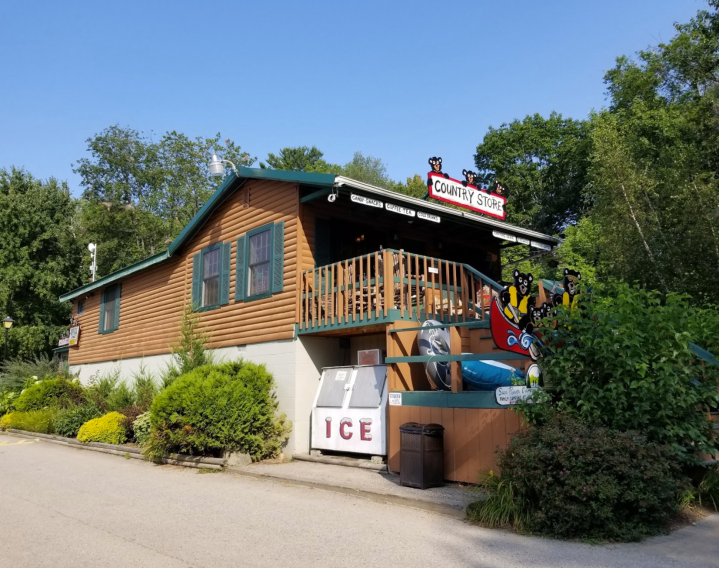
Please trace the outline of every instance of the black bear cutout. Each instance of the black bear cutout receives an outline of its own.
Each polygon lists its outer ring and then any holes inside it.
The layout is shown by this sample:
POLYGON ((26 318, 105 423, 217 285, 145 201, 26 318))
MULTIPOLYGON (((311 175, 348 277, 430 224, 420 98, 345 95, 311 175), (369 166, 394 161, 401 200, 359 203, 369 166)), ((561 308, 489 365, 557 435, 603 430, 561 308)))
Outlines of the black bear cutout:
POLYGON ((472 185, 476 186, 478 177, 477 173, 470 170, 463 169, 462 173, 466 179, 462 183, 463 187, 467 187, 467 185, 472 185))
POLYGON ((507 287, 503 289, 500 295, 500 299, 504 307, 504 313, 507 318, 516 323, 523 329, 530 322, 529 311, 529 306, 535 306, 535 298, 531 296, 531 285, 533 281, 533 274, 524 274, 515 269, 513 273, 514 282, 512 286, 507 287))
MULTIPOLYGON (((431 173, 442 175, 445 179, 449 179, 449 175, 443 172, 442 171, 442 157, 432 157, 427 161, 431 167, 431 173)), ((430 177, 427 182, 428 187, 432 187, 432 181, 430 177)))
POLYGON ((572 306, 576 295, 577 295, 577 284, 581 279, 581 273, 572 269, 564 268, 564 279, 563 284, 564 292, 561 297, 561 304, 568 307, 572 306))

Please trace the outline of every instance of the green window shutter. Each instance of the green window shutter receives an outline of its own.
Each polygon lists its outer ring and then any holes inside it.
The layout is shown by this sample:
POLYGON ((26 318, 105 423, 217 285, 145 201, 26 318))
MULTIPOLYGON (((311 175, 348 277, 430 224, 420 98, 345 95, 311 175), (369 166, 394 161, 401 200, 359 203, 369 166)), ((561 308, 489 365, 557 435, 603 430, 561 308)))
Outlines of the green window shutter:
POLYGON ((231 262, 231 242, 221 244, 221 249, 220 280, 219 284, 220 288, 219 292, 220 300, 220 304, 224 305, 229 303, 230 276, 231 262))
POLYGON ((103 324, 105 315, 105 291, 104 289, 101 295, 99 314, 99 319, 98 332, 103 334, 104 330, 103 324))
POLYGON ((193 256, 192 288, 191 295, 192 309, 197 309, 201 307, 202 276, 201 267, 202 262, 201 253, 199 253, 193 256))
POLYGON ((246 275, 246 263, 247 253, 246 249, 247 243, 247 236, 238 237, 236 244, 236 270, 235 301, 241 301, 245 299, 246 275))
POLYGON ((331 260, 331 228, 330 221, 325 219, 316 219, 315 222, 314 247, 315 266, 318 267, 330 264, 331 260))
POLYGON ((115 286, 115 308, 114 315, 113 330, 117 330, 119 328, 120 312, 121 285, 120 283, 115 286))
POLYGON ((271 288, 272 294, 283 291, 284 269, 284 221, 274 224, 273 239, 272 276, 271 288))

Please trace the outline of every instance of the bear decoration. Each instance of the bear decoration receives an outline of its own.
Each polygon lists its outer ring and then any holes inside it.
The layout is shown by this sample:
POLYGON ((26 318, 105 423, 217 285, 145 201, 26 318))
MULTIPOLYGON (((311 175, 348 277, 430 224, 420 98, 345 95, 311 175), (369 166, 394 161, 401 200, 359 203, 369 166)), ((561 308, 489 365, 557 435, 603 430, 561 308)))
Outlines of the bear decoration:
MULTIPOLYGON (((432 157, 427 161, 431 167, 430 174, 437 174, 442 175, 445 179, 449 179, 451 177, 442 171, 442 157, 432 157)), ((427 184, 428 188, 432 186, 432 179, 428 178, 427 184)))
POLYGON ((478 181, 478 177, 477 173, 470 170, 463 169, 462 173, 466 179, 462 183, 463 186, 466 187, 469 185, 477 186, 478 181))
POLYGON ((555 306, 562 305, 566 307, 571 307, 575 306, 575 300, 578 292, 577 289, 577 284, 581 279, 581 272, 566 268, 564 269, 563 294, 555 294, 552 299, 555 306))
POLYGON ((504 288, 500 294, 500 298, 505 316, 519 326, 520 330, 524 331, 527 325, 531 323, 530 306, 534 307, 536 302, 535 297, 531 296, 531 285, 533 281, 533 274, 524 274, 515 269, 513 272, 514 284, 504 288))

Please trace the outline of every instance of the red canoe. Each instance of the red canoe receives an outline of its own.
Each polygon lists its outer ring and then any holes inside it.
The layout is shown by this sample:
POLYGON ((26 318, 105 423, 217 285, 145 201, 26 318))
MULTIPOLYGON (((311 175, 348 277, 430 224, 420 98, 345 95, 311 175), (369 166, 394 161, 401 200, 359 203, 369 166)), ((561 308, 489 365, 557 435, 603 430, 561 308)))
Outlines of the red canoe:
POLYGON ((490 313, 490 326, 493 339, 497 348, 529 357, 536 361, 537 357, 537 349, 529 349, 536 338, 534 335, 522 332, 517 325, 506 317, 500 305, 498 297, 494 297, 492 303, 490 313))

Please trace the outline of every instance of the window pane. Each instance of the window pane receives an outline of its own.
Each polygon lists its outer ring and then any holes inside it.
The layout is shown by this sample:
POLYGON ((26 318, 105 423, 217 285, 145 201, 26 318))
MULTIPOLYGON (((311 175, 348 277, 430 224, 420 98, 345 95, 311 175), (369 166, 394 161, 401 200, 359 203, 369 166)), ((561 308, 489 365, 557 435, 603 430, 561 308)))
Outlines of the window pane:
POLYGON ((210 251, 204 253, 203 261, 204 269, 203 280, 215 276, 219 276, 220 248, 210 251))
POLYGON ((268 230, 250 237, 250 257, 249 262, 250 266, 260 263, 267 262, 270 260, 270 231, 268 230))
POLYGON ((211 306, 219 304, 219 277, 214 277, 204 281, 203 286, 203 298, 202 307, 211 306))
POLYGON ((250 295, 253 295, 265 293, 269 291, 269 271, 270 267, 269 263, 265 263, 250 268, 250 295))
POLYGON ((113 329, 115 317, 115 309, 116 301, 115 303, 116 289, 113 287, 105 290, 105 306, 103 326, 103 331, 109 331, 113 329))

